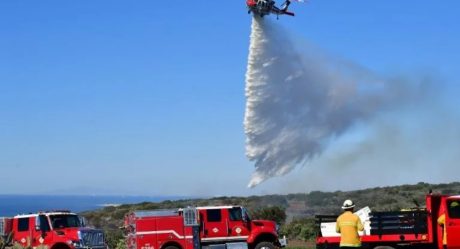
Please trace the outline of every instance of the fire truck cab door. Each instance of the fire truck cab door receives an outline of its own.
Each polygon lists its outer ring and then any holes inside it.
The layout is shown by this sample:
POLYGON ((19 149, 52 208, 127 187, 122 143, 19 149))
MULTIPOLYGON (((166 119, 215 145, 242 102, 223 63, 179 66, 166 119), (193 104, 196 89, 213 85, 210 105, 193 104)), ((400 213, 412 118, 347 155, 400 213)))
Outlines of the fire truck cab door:
POLYGON ((234 237, 241 237, 242 240, 245 240, 250 233, 248 228, 249 224, 249 221, 248 216, 245 209, 241 207, 233 207, 228 209, 228 213, 229 213, 228 217, 229 231, 229 236, 234 237))
POLYGON ((50 231, 50 226, 49 221, 47 216, 43 215, 38 215, 40 216, 35 217, 35 226, 34 237, 33 242, 34 240, 34 246, 45 245, 50 245, 54 239, 54 235, 50 231))
POLYGON ((447 241, 447 245, 449 249, 460 249, 460 199, 450 199, 450 197, 447 201, 447 206, 448 214, 446 217, 446 227, 447 241))
POLYGON ((34 219, 31 217, 21 217, 16 219, 13 225, 14 226, 16 227, 13 228, 14 234, 14 240, 15 242, 20 244, 20 245, 25 248, 31 246, 32 238, 32 231, 34 228, 34 219))
POLYGON ((227 235, 227 226, 226 217, 224 217, 223 209, 216 208, 216 209, 213 208, 209 209, 199 210, 203 215, 204 220, 202 229, 201 230, 201 237, 202 241, 206 241, 223 240, 227 235))

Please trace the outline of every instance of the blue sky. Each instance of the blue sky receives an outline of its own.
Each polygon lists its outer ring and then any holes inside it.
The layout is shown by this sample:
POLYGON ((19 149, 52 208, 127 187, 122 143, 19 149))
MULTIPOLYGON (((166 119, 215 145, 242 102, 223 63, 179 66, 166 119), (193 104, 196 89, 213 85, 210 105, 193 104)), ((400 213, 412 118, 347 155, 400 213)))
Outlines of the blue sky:
MULTIPOLYGON (((172 195, 240 195, 366 187, 373 185, 313 185, 297 186, 290 189, 278 187, 295 178, 274 179, 253 190, 246 189, 254 165, 245 159, 243 121, 245 101, 244 92, 244 76, 247 62, 251 17, 247 14, 244 1, 56 1, 0 1, 0 170, 0 181, 4 187, 1 193, 172 195)), ((453 0, 435 2, 426 0, 350 1, 312 0, 307 4, 293 4, 292 9, 298 15, 294 18, 282 17, 277 22, 298 36, 330 52, 382 74, 432 72, 447 82, 441 87, 449 92, 445 99, 453 109, 458 106, 460 38, 459 17, 460 2, 453 0)), ((303 167, 290 175, 308 175, 308 167, 303 167)), ((430 181, 428 177, 421 176, 419 180, 430 181)), ((399 180, 387 184, 405 183, 399 180)), ((440 177, 437 181, 450 180, 440 177)))

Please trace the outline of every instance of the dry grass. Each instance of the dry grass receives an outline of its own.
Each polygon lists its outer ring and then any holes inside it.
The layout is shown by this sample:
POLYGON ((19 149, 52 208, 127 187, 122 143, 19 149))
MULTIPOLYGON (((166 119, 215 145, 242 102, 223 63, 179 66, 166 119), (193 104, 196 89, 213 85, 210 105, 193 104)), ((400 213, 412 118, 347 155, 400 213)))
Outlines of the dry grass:
POLYGON ((293 240, 288 240, 288 244, 287 249, 314 249, 316 246, 315 241, 311 241, 293 240))

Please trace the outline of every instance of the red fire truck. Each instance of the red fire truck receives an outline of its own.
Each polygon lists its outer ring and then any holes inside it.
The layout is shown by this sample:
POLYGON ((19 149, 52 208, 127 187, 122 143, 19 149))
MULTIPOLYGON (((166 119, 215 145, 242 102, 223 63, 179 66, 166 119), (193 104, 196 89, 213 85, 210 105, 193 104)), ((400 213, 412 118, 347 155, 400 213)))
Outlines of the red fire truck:
MULTIPOLYGON (((409 248, 443 248, 443 228, 437 223, 437 219, 443 214, 446 215, 447 247, 450 249, 460 249, 460 196, 450 196, 430 194, 426 196, 426 208, 420 208, 406 211, 384 212, 372 212, 369 214, 370 220, 370 233, 361 236, 361 239, 363 248, 370 248, 389 249, 406 247, 409 248)), ((335 222, 337 216, 319 215, 315 217, 318 227, 318 235, 316 241, 317 249, 324 249, 339 248, 340 236, 323 236, 320 228, 329 222, 335 222)))
POLYGON ((124 229, 126 233, 126 240, 128 249, 195 249, 199 248, 208 249, 273 249, 276 247, 282 247, 286 245, 286 239, 278 239, 277 226, 273 221, 259 220, 251 220, 245 208, 240 206, 216 206, 214 207, 203 207, 172 210, 139 211, 130 213, 126 215, 124 229))
POLYGON ((17 215, 11 218, 5 217, 0 218, 0 235, 2 239, 1 247, 19 246, 23 248, 75 249, 105 249, 106 245, 103 231, 85 227, 84 219, 74 213, 67 211, 53 211, 51 212, 40 212, 33 214, 25 214, 17 215))

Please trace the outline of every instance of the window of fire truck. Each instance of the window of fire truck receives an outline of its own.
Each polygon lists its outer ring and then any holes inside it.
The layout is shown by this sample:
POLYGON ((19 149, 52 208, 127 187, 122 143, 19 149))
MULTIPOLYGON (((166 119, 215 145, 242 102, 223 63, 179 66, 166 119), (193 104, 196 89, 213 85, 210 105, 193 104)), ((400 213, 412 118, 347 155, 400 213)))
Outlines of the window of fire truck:
POLYGON ((29 219, 28 217, 26 218, 19 218, 18 221, 18 229, 17 227, 18 232, 27 231, 29 230, 29 219))
POLYGON ((229 216, 231 221, 239 221, 243 220, 243 213, 241 208, 239 207, 234 207, 230 209, 229 210, 229 216))
POLYGON ((456 200, 449 200, 448 203, 448 212, 449 218, 453 218, 456 219, 460 218, 460 201, 456 200))
POLYGON ((221 220, 221 210, 219 209, 210 209, 206 210, 207 221, 210 222, 220 222, 221 220))
POLYGON ((76 215, 50 215, 50 217, 51 223, 54 229, 64 228, 75 227, 82 227, 82 225, 78 216, 76 215))
POLYGON ((50 228, 47 217, 44 215, 39 215, 35 217, 35 230, 45 232, 50 231, 50 228))

